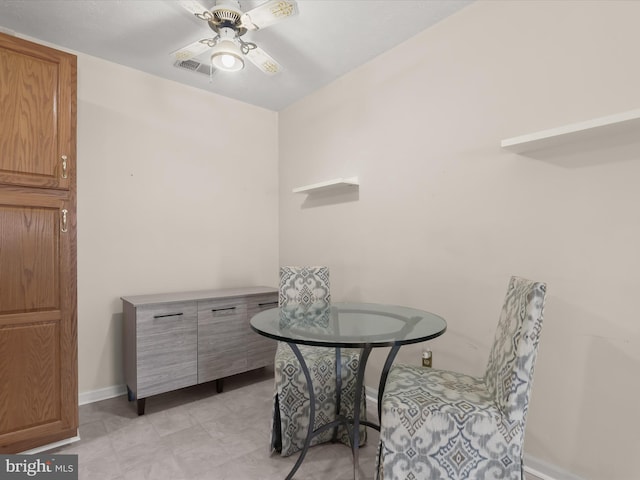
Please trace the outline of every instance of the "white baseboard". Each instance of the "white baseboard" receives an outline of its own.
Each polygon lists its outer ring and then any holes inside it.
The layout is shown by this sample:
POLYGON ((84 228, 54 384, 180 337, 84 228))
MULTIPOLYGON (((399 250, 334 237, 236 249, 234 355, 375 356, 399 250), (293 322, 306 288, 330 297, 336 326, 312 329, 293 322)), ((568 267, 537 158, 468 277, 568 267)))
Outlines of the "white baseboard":
POLYGON ((76 436, 72 437, 45 445, 29 450, 20 453, 22 454, 36 454, 56 448, 75 442, 80 440, 79 431, 78 429, 76 436))
POLYGON ((378 395, 378 390, 371 387, 365 386, 365 394, 367 398, 367 400, 375 404, 377 409, 378 395))
MULTIPOLYGON (((524 471, 540 480, 583 480, 583 479, 569 472, 564 471, 554 465, 548 464, 525 453, 525 462, 524 471)), ((372 403, 377 410, 378 396, 378 390, 370 387, 365 387, 365 392, 368 402, 372 403)))
POLYGON ((584 480, 583 478, 569 472, 563 470, 555 466, 542 461, 525 453, 524 458, 525 467, 524 468, 525 472, 530 474, 541 480, 584 480))
POLYGON ((87 404, 123 395, 127 393, 126 385, 118 385, 87 392, 83 392, 79 394, 79 405, 87 404))

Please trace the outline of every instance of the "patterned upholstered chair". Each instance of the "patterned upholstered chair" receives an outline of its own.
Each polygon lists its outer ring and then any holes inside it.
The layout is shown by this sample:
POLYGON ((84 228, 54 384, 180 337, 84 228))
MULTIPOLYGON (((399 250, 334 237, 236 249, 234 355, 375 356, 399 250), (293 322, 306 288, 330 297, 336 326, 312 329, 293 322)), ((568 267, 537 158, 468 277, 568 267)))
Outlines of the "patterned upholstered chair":
MULTIPOLYGON (((302 449, 309 427, 310 402, 306 380, 300 364, 290 347, 285 342, 279 342, 275 359, 275 389, 271 443, 271 450, 288 456, 302 449)), ((340 413, 352 417, 355 398, 356 376, 359 364, 359 349, 343 349, 339 351, 332 348, 298 345, 310 372, 316 399, 314 428, 318 428, 336 419, 337 359, 340 364, 340 413)), ((285 319, 297 322, 303 322, 312 317, 319 329, 325 328, 324 323, 330 321, 329 309, 330 299, 329 271, 327 267, 281 267, 279 303, 285 319)), ((343 426, 334 430, 330 429, 313 438, 310 446, 333 440, 349 444, 349 438, 343 426)), ((366 419, 365 397, 363 393, 361 407, 361 418, 366 419)), ((366 427, 360 427, 361 445, 366 441, 366 427)))
POLYGON ((462 479, 493 480, 523 480, 523 445, 527 410, 542 322, 546 285, 516 277, 511 277, 484 377, 478 378, 454 372, 397 364, 390 370, 383 397, 377 478, 387 480, 455 480, 462 479))

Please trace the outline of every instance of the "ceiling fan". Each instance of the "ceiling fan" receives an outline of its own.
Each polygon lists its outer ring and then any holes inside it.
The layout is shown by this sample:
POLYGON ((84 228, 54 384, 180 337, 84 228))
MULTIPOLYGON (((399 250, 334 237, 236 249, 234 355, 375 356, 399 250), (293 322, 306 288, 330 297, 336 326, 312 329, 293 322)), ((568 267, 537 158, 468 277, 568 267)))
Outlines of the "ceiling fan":
POLYGON ((174 52, 176 66, 212 75, 214 69, 226 71, 237 71, 244 68, 244 58, 248 59, 263 72, 271 75, 279 73, 283 67, 255 43, 246 41, 242 38, 247 31, 262 29, 297 14, 298 8, 295 0, 270 0, 247 12, 242 11, 238 0, 217 0, 215 6, 209 10, 196 0, 179 0, 180 5, 186 10, 200 19, 206 21, 209 27, 215 32, 215 36, 196 41, 174 52), (206 66, 192 59, 210 49, 210 64, 206 66))

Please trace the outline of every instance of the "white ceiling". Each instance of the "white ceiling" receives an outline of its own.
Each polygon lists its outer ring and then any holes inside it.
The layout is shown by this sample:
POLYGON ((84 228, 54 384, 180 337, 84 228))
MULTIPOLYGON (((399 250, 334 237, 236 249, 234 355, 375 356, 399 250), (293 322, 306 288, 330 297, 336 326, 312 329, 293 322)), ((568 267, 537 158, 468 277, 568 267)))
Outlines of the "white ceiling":
MULTIPOLYGON (((283 71, 275 76, 265 75, 248 61, 243 71, 231 73, 216 71, 211 82, 208 75, 176 68, 171 53, 194 41, 215 35, 206 23, 187 12, 176 1, 156 0, 0 0, 0 31, 31 37, 79 52, 102 58, 159 76, 269 109, 278 111, 436 23, 472 2, 465 0, 298 0, 299 14, 262 30, 248 32, 242 39, 255 42, 281 64, 283 71)), ((239 0, 244 12, 260 4, 264 0, 239 0)), ((200 0, 204 6, 213 7, 214 0, 200 0)), ((207 53, 197 58, 208 64, 207 53)))

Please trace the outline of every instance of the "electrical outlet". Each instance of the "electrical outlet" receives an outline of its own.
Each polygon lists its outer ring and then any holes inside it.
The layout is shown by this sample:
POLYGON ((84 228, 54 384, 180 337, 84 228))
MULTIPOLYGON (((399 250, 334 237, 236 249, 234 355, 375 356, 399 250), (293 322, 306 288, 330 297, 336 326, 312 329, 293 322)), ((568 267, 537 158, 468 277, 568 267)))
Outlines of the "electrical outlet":
POLYGON ((432 352, 429 350, 424 350, 422 354, 422 366, 425 367, 432 367, 432 352))

